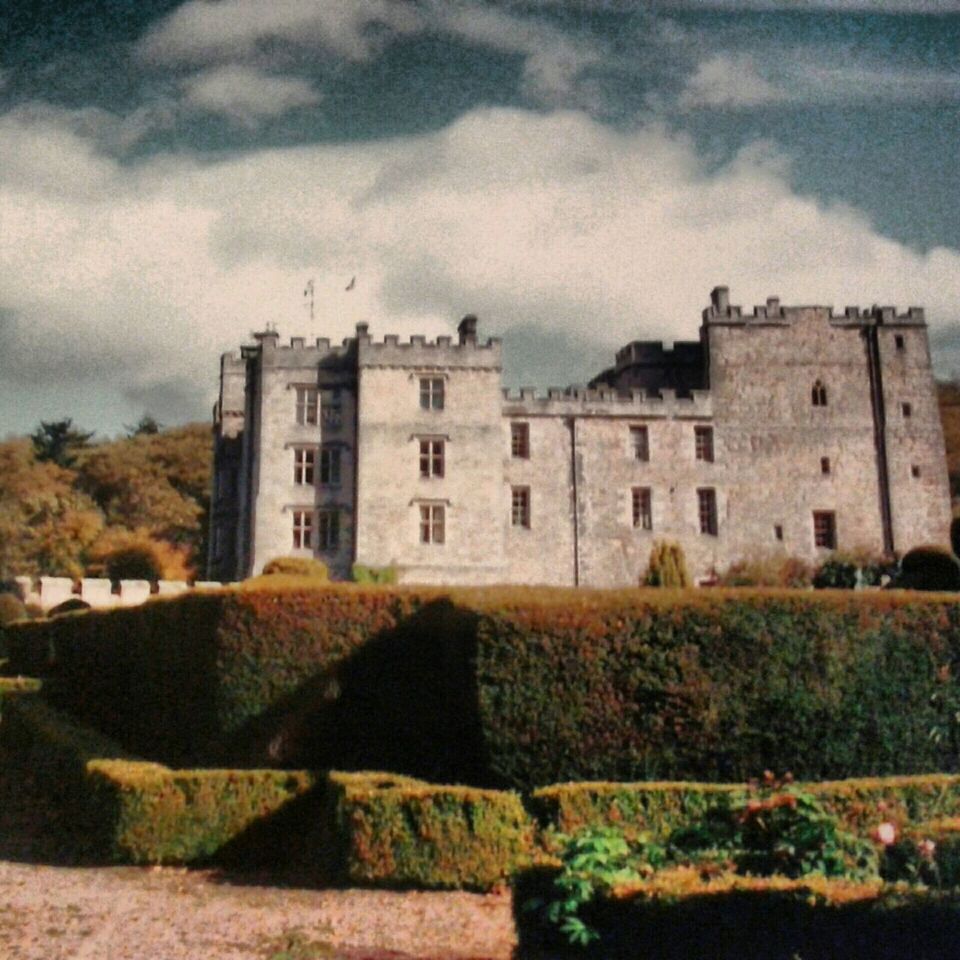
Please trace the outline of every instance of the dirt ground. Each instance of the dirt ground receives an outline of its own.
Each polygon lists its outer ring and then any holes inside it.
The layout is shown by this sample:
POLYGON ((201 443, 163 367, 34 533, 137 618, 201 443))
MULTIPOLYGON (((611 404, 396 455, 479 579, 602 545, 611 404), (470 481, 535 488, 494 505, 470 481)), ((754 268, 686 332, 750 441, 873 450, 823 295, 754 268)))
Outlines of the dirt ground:
POLYGON ((364 890, 312 890, 269 885, 269 877, 225 878, 213 872, 176 868, 72 867, 0 861, 0 956, 6 960, 179 960, 183 958, 211 960, 276 960, 424 958, 507 960, 515 947, 510 895, 505 893, 484 895, 455 892, 395 892, 364 890))
POLYGON ((510 893, 480 895, 461 892, 400 892, 353 889, 324 889, 293 872, 238 873, 178 868, 116 867, 81 865, 53 839, 58 812, 24 776, 10 776, 0 754, 0 960, 270 960, 508 960, 516 946, 510 893))

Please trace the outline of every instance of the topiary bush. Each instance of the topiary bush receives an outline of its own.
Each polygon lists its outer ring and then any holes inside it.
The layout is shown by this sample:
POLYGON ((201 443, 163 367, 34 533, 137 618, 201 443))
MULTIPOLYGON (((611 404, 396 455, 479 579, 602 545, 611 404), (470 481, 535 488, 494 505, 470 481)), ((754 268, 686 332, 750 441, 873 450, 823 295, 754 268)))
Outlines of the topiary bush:
POLYGON ((851 589, 881 585, 884 575, 895 574, 895 563, 886 558, 852 554, 834 553, 825 560, 816 571, 812 580, 813 587, 819 589, 828 588, 851 589))
POLYGON ((78 597, 72 597, 51 608, 46 615, 52 617, 64 614, 87 610, 91 609, 91 604, 78 597))
POLYGON ((262 576, 281 575, 309 577, 326 582, 329 578, 328 568, 323 562, 313 558, 289 557, 279 557, 268 561, 263 568, 262 576))
POLYGON ((902 557, 899 571, 893 583, 896 588, 932 591, 960 591, 960 564, 956 558, 943 548, 933 545, 924 545, 911 550, 902 557))
POLYGON ((154 582, 162 578, 163 572, 154 551, 148 545, 133 544, 113 550, 102 559, 106 575, 111 581, 128 580, 145 580, 154 582))
POLYGON ((680 588, 690 587, 691 583, 682 547, 677 543, 666 541, 656 541, 651 551, 648 569, 643 582, 649 586, 680 588))

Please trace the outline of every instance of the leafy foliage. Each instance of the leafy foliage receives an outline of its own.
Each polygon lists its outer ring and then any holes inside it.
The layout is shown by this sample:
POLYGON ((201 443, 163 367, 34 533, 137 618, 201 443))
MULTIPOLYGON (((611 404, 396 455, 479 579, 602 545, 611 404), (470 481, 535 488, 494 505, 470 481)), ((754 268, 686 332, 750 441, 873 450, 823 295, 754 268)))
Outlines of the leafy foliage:
POLYGON ((328 567, 323 562, 314 558, 298 557, 279 557, 271 560, 266 563, 263 569, 263 576, 282 575, 314 578, 319 581, 324 582, 329 579, 328 567))
POLYGON ((40 462, 51 462, 63 468, 69 468, 75 464, 78 451, 86 448, 94 435, 93 432, 85 432, 73 426, 72 418, 65 418, 58 421, 43 421, 30 438, 32 442, 36 458, 40 462))
POLYGON ((677 543, 666 541, 657 541, 652 548, 644 583, 649 586, 680 588, 690 587, 691 582, 682 547, 677 543))
POLYGON ((937 591, 960 591, 960 563, 948 550, 932 545, 924 545, 908 551, 901 560, 899 571, 895 579, 894 586, 906 589, 937 591))
POLYGON ((758 586, 765 587, 802 588, 810 585, 812 574, 809 564, 799 558, 772 554, 758 554, 753 556, 742 558, 731 564, 729 568, 718 576, 718 585, 730 587, 758 586))
POLYGON ((117 545, 117 538, 124 536, 151 540, 164 557, 162 564, 169 578, 190 574, 190 565, 203 556, 209 494, 211 449, 209 428, 199 424, 156 433, 144 430, 132 437, 111 442, 90 443, 90 435, 76 429, 69 420, 42 424, 31 438, 0 442, 0 578, 18 575, 96 576, 103 554, 117 545))
POLYGON ((351 575, 353 582, 360 584, 379 584, 388 585, 396 583, 397 577, 397 569, 393 566, 375 567, 357 563, 352 566, 351 575))

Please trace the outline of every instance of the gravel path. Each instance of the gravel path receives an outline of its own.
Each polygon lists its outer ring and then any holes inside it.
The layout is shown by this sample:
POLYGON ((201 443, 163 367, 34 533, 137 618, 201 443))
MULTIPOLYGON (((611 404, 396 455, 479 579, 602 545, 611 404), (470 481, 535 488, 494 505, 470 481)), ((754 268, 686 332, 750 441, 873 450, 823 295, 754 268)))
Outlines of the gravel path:
POLYGON ((507 960, 516 946, 510 895, 433 892, 396 892, 361 890, 315 890, 271 886, 205 871, 176 868, 68 867, 0 861, 0 956, 5 960, 214 960, 320 960, 378 960, 420 958, 507 960))
POLYGON ((0 960, 322 960, 509 960, 516 946, 510 893, 478 895, 460 892, 398 892, 355 889, 323 889, 293 872, 235 873, 177 868, 83 866, 55 840, 61 812, 22 769, 14 775, 0 749, 0 960))

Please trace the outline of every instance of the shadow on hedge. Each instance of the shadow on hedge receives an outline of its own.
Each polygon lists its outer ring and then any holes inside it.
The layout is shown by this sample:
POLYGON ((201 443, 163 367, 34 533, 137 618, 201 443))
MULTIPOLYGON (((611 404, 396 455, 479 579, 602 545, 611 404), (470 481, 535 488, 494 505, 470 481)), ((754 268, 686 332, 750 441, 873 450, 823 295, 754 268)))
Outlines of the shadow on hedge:
POLYGON ((519 943, 517 956, 618 960, 689 960, 694 957, 715 960, 906 960, 938 960, 957 956, 960 939, 960 904, 955 896, 939 896, 936 891, 905 892, 904 897, 817 905, 796 894, 767 892, 701 895, 651 900, 603 900, 585 907, 580 915, 601 937, 587 948, 569 946, 561 936, 543 924, 538 913, 523 909, 529 899, 549 892, 550 874, 542 870, 529 872, 518 879, 513 909, 519 943))
POLYGON ((388 770, 434 782, 468 783, 479 786, 501 786, 488 780, 475 671, 477 615, 444 599, 432 602, 390 630, 383 631, 333 667, 317 673, 277 703, 224 740, 211 744, 207 755, 231 766, 358 770, 388 770))

